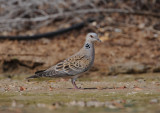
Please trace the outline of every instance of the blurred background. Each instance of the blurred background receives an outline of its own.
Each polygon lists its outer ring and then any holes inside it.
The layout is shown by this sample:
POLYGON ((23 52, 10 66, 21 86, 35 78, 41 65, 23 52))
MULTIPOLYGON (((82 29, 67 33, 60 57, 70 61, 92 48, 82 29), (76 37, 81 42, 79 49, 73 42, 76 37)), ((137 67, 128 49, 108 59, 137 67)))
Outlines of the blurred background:
POLYGON ((3 76, 24 75, 32 74, 38 70, 45 69, 77 52, 82 47, 85 40, 85 37, 88 32, 95 32, 99 34, 100 38, 103 42, 95 44, 95 63, 92 69, 84 75, 101 76, 124 74, 151 73, 155 73, 160 72, 160 1, 158 0, 0 0, 0 75, 3 76), (57 35, 49 36, 42 35, 46 33, 54 33, 58 31, 57 35), (35 40, 35 36, 43 34, 35 40))

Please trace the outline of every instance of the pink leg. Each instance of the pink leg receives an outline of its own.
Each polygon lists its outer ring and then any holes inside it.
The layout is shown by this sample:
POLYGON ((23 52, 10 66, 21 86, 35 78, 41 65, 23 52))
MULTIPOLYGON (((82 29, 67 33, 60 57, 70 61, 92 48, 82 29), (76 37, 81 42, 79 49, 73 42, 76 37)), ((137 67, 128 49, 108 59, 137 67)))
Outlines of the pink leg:
POLYGON ((77 87, 76 82, 75 84, 76 79, 72 78, 71 81, 75 89, 83 89, 81 87, 77 87))

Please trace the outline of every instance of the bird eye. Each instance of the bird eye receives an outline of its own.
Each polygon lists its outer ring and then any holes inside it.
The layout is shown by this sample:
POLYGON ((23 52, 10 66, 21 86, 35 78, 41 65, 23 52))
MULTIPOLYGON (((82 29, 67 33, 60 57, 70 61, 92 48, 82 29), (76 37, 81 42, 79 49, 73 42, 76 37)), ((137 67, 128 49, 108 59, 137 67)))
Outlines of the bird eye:
POLYGON ((94 36, 90 35, 91 38, 94 38, 92 37, 94 36))

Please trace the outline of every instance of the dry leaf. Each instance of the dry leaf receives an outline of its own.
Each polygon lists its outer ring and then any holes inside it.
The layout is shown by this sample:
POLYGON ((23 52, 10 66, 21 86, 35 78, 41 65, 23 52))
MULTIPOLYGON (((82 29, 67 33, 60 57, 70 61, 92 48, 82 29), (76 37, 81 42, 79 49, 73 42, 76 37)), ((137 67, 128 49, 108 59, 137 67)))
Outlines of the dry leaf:
POLYGON ((112 104, 118 108, 123 108, 123 105, 117 102, 115 102, 112 104))
POLYGON ((126 86, 122 86, 122 87, 115 88, 118 89, 123 89, 128 88, 126 86))
POLYGON ((53 87, 49 86, 49 90, 52 91, 53 91, 53 87))
POLYGON ((139 91, 143 89, 138 87, 139 86, 134 86, 134 90, 139 91))
POLYGON ((27 89, 22 86, 20 86, 20 91, 25 91, 23 90, 27 89))
POLYGON ((97 86, 96 88, 99 90, 103 90, 103 87, 97 86))

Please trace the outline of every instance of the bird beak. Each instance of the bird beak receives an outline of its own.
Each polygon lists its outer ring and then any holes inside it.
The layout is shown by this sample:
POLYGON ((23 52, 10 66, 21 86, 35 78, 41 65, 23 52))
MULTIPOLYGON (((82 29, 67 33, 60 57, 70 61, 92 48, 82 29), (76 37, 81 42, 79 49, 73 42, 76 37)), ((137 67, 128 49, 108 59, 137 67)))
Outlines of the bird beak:
POLYGON ((98 38, 97 41, 99 42, 103 42, 98 38))

